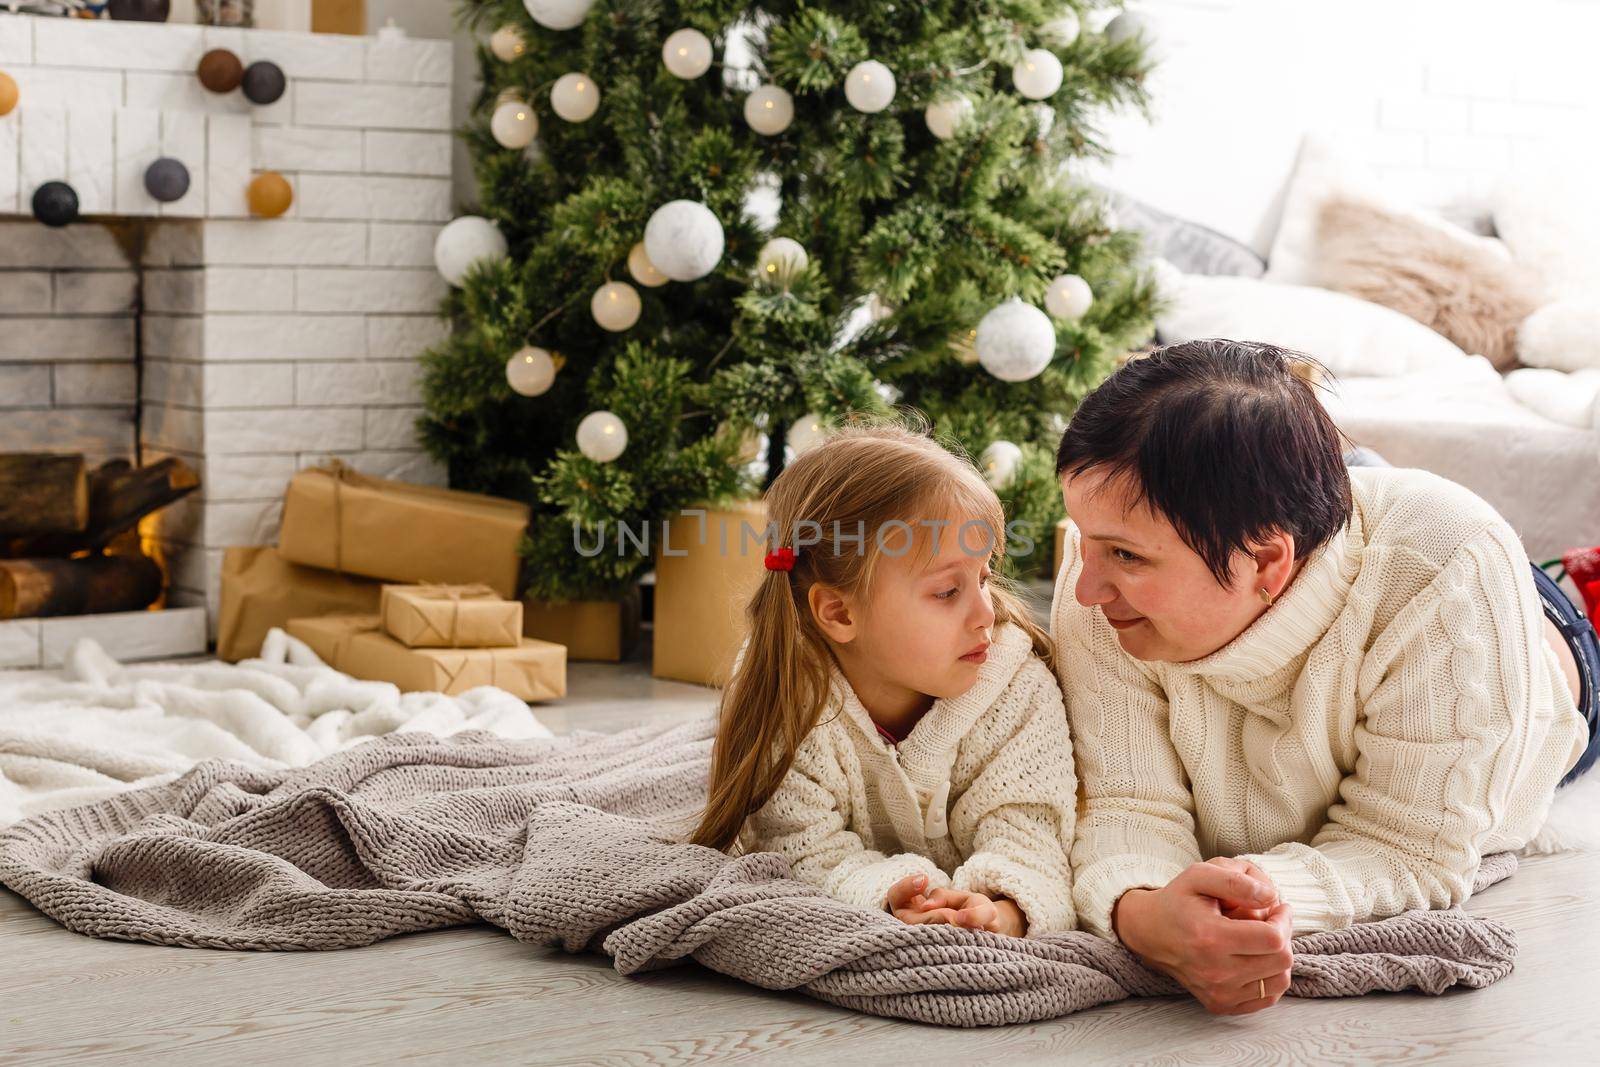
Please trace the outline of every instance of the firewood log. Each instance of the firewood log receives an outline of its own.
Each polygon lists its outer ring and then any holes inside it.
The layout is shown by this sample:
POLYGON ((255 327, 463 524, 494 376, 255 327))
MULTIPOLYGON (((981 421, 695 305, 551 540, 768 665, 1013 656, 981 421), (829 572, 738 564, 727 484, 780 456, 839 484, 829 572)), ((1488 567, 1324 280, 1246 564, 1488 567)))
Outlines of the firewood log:
POLYGON ((88 556, 69 559, 0 560, 0 619, 142 610, 151 604, 162 594, 163 576, 156 562, 144 556, 88 556))
POLYGON ((0 537, 81 532, 86 528, 90 511, 90 500, 83 456, 30 453, 0 454, 0 537))

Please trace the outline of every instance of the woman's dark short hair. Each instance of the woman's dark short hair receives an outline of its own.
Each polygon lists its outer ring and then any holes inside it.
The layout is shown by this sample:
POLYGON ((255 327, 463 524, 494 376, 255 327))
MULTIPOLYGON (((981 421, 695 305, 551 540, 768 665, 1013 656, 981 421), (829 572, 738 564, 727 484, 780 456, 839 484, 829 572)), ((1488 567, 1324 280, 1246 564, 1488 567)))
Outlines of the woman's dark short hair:
POLYGON ((1057 477, 1094 472, 1126 481, 1144 503, 1171 522, 1187 545, 1200 555, 1220 584, 1228 584, 1232 556, 1280 530, 1293 535, 1298 558, 1308 558, 1349 521, 1353 504, 1339 431, 1296 366, 1316 367, 1311 358, 1266 344, 1209 338, 1169 345, 1126 363, 1083 400, 1062 437, 1057 456, 1057 477))

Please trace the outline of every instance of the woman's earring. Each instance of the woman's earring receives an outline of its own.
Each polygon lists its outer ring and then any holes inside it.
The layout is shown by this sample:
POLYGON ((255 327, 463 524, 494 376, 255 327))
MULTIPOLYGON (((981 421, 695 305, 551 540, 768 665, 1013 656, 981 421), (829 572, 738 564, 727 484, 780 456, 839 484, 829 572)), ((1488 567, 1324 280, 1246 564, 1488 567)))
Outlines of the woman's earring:
POLYGON ((1264 586, 1257 591, 1263 603, 1269 606, 1273 603, 1273 596, 1264 586))

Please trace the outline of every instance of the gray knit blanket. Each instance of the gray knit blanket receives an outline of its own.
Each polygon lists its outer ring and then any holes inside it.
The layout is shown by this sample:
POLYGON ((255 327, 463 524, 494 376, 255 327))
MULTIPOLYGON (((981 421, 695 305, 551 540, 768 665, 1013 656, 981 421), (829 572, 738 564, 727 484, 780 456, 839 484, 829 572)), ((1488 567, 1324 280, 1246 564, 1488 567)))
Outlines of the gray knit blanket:
MULTIPOLYGON (((204 762, 177 780, 29 819, 0 834, 0 880, 68 928, 91 936, 207 948, 267 950, 332 949, 363 945, 401 933, 479 922, 496 924, 521 941, 603 952, 623 976, 689 959, 758 987, 796 991, 861 1012, 949 1025, 976 1026, 1035 1021, 1130 997, 1181 993, 1175 982, 1149 971, 1124 949, 1084 932, 1018 939, 946 926, 906 926, 887 914, 846 905, 791 877, 785 861, 771 853, 735 857, 676 842, 703 800, 712 736, 708 723, 544 740, 508 741, 478 731, 445 739, 418 733, 388 735, 299 769, 268 772, 225 761, 204 762)), ((1516 943, 1509 928, 1453 910, 1425 912, 1296 939, 1292 995, 1306 997, 1487 986, 1511 971, 1516 943)), ((1487 863, 1482 885, 1515 870, 1510 856, 1487 863)))

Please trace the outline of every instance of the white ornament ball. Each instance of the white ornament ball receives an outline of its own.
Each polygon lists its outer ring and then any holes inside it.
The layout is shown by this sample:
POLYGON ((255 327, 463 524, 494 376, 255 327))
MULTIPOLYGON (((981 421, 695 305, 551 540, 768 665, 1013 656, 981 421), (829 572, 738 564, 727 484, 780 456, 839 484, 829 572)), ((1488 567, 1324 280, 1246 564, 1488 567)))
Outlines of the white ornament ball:
POLYGON ((572 72, 563 75, 554 82, 551 93, 551 106, 558 116, 570 122, 583 122, 593 116, 598 108, 600 100, 600 92, 596 84, 585 74, 572 72))
POLYGON ((708 207, 696 201, 676 200, 663 205, 652 214, 646 225, 643 242, 649 259, 667 277, 676 281, 693 281, 708 275, 722 258, 725 242, 723 227, 708 207))
POLYGON ((459 287, 472 267, 482 261, 493 261, 505 258, 508 254, 507 241, 497 226, 487 219, 477 216, 462 216, 449 223, 440 231, 436 240, 434 252, 436 267, 450 285, 459 287))
POLYGON ((550 389, 555 379, 557 369, 550 353, 546 349, 527 345, 509 359, 506 366, 506 377, 511 388, 518 394, 531 397, 541 395, 550 389))
POLYGON ((524 0, 524 5, 533 20, 540 25, 553 30, 564 30, 577 27, 583 22, 595 0, 524 0))
POLYGON ((756 133, 769 136, 783 132, 792 122, 794 113, 793 99, 790 93, 781 87, 771 84, 759 86, 747 96, 744 105, 744 113, 747 123, 756 133))
POLYGON ((1059 59, 1047 49, 1033 49, 1025 52, 1021 60, 1012 67, 1013 82, 1019 94, 1029 99, 1042 100, 1051 96, 1061 87, 1063 80, 1063 68, 1059 59))
POLYGON ((597 289, 591 300, 591 311, 595 320, 602 328, 614 332, 626 331, 639 320, 642 307, 641 299, 636 289, 624 282, 608 282, 597 289))
POLYGON ((928 105, 924 114, 927 127, 934 136, 941 140, 947 140, 951 138, 964 120, 973 113, 973 105, 970 99, 964 96, 957 95, 942 99, 928 105))
POLYGON ((805 452, 822 443, 828 435, 826 423, 820 415, 812 412, 807 412, 795 420, 788 428, 785 441, 797 455, 805 452))
POLYGON ((1093 301, 1092 289, 1084 279, 1077 275, 1067 274, 1056 277, 1050 284, 1045 295, 1045 305, 1050 315, 1063 320, 1076 320, 1087 312, 1093 301))
POLYGON ((1142 38, 1146 39, 1149 31, 1148 24, 1142 16, 1130 11, 1123 11, 1109 22, 1104 29, 1104 34, 1108 42, 1113 45, 1118 45, 1131 39, 1142 38))
POLYGON ((1022 451, 1019 446, 1012 442, 1004 440, 996 440, 983 450, 980 457, 980 467, 985 478, 991 487, 997 490, 1003 489, 1014 480, 1022 459, 1022 451))
POLYGON ((663 45, 663 62, 670 73, 681 79, 690 80, 700 77, 709 69, 713 56, 712 44, 705 34, 693 28, 682 28, 669 35, 663 45))
POLYGON ((1042 41, 1058 49, 1065 49, 1075 43, 1081 31, 1080 19, 1074 11, 1068 10, 1063 14, 1042 24, 1039 28, 1039 34, 1042 41))
POLYGON ((596 462, 606 463, 617 459, 627 447, 628 439, 627 428, 621 419, 609 411, 601 410, 590 413, 581 420, 576 431, 576 439, 579 450, 587 458, 596 462))
POLYGON ((651 288, 659 287, 667 283, 670 279, 658 269, 650 259, 642 241, 633 245, 628 256, 627 267, 630 274, 640 285, 651 288))
POLYGON ((845 96, 850 105, 863 113, 874 114, 885 110, 893 101, 896 90, 895 76, 887 66, 875 60, 867 60, 856 64, 848 73, 845 82, 845 96))
POLYGON ((787 237, 777 237, 765 243, 758 254, 757 265, 758 275, 764 279, 782 281, 806 270, 810 260, 804 248, 799 242, 787 237))
POLYGON ((1003 381, 1018 382, 1036 378, 1048 365, 1054 354, 1056 343, 1055 329, 1049 318, 1036 307, 1014 298, 989 311, 978 324, 975 346, 979 361, 990 374, 1003 381))
POLYGON ((527 147, 538 133, 538 120, 530 105, 519 101, 508 101, 497 106, 491 118, 491 131, 496 141, 502 146, 509 149, 522 149, 527 147))
POLYGON ((508 23, 496 31, 490 38, 489 45, 492 54, 503 62, 510 62, 525 54, 527 46, 525 38, 518 27, 508 23))

